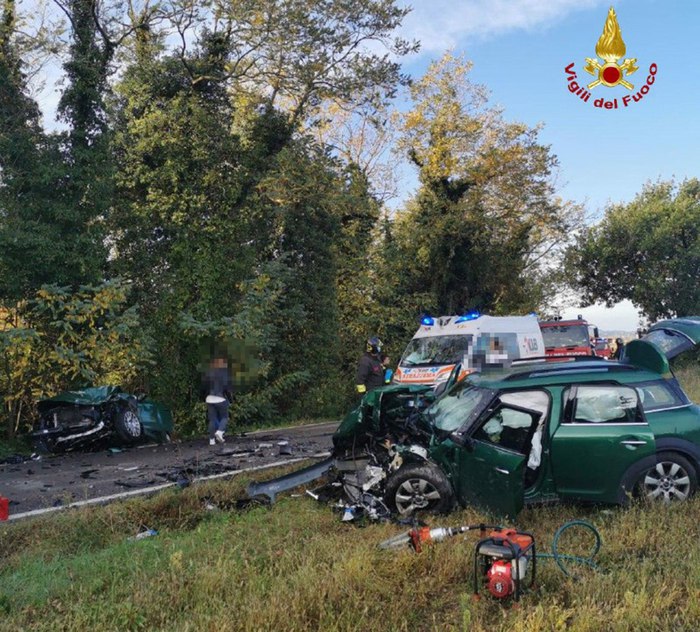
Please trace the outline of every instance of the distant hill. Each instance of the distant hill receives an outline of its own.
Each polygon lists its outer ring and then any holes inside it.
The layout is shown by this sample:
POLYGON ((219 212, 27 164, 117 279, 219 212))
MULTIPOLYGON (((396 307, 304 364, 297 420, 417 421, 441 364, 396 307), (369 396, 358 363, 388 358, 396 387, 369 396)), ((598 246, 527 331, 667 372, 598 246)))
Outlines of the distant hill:
POLYGON ((626 341, 626 342, 633 339, 637 338, 637 334, 636 331, 608 330, 602 330, 603 329, 599 330, 601 337, 617 339, 619 337, 626 341))

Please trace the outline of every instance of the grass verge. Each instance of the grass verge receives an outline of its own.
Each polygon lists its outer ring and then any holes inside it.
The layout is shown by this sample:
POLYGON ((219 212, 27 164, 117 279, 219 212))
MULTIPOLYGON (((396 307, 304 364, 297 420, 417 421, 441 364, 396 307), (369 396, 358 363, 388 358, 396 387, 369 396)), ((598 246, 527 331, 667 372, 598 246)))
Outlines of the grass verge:
MULTIPOLYGON (((517 526, 535 532, 540 550, 546 550, 558 525, 573 518, 587 519, 599 529, 604 543, 598 560, 603 572, 581 570, 579 582, 566 578, 552 563, 542 562, 536 587, 516 610, 488 597, 476 602, 471 599, 471 573, 475 536, 462 537, 429 546, 421 553, 380 551, 376 544, 405 528, 392 525, 369 525, 364 528, 341 522, 336 513, 306 497, 283 499, 271 508, 235 509, 247 481, 242 475, 231 480, 165 492, 155 497, 67 512, 60 515, 4 526, 0 532, 0 630, 84 630, 456 630, 526 632, 544 630, 697 630, 700 617, 700 553, 695 536, 700 517, 700 498, 671 507, 587 508, 571 506, 528 508, 519 515, 517 526), (138 541, 129 540, 142 526, 158 529, 158 536, 138 541), (218 511, 206 510, 207 504, 217 505, 218 511)), ((441 518, 431 518, 431 525, 461 525, 489 519, 475 510, 463 510, 441 518)), ((580 553, 591 544, 568 536, 561 546, 565 552, 580 553)))

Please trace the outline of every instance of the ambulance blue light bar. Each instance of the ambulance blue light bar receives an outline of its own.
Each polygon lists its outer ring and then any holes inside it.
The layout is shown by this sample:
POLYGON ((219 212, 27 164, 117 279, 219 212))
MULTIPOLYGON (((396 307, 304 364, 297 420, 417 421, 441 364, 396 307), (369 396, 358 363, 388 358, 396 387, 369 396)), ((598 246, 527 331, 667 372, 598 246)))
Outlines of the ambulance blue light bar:
POLYGON ((433 326, 435 322, 433 318, 429 316, 425 316, 421 318, 421 324, 425 326, 433 326))
POLYGON ((473 311, 459 317, 455 320, 455 324, 456 324, 473 320, 477 319, 482 315, 477 311, 473 311))

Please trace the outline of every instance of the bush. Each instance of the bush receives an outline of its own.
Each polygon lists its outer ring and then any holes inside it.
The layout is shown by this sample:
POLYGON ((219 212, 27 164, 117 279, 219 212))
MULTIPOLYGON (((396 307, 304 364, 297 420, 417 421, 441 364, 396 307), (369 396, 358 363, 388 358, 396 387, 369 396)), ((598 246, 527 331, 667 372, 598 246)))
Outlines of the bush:
POLYGON ((121 386, 126 389, 134 388, 143 368, 152 363, 151 341, 142 329, 137 307, 127 307, 128 283, 118 279, 95 286, 82 286, 76 292, 66 287, 44 286, 35 294, 34 298, 8 311, 4 330, 0 332, 0 394, 4 402, 0 423, 9 437, 30 424, 37 400, 54 395, 64 390, 104 384, 121 386))

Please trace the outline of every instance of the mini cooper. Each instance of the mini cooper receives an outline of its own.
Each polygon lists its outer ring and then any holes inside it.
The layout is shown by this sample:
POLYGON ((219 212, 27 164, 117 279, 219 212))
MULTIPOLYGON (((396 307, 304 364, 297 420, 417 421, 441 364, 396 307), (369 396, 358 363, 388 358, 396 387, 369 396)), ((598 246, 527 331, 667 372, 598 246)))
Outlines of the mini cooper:
POLYGON ((501 515, 516 515, 525 504, 568 500, 598 503, 623 503, 635 496, 666 502, 683 501, 696 492, 700 467, 700 407, 690 401, 671 371, 669 358, 700 343, 700 317, 665 321, 651 328, 646 339, 629 342, 621 362, 586 356, 559 361, 529 361, 497 373, 479 373, 457 382, 458 366, 440 394, 428 387, 393 385, 367 393, 358 408, 348 414, 335 433, 333 454, 328 460, 269 483, 251 485, 249 493, 270 496, 327 474, 344 493, 347 503, 375 516, 392 511, 406 516, 421 510, 444 512, 458 505, 476 504, 501 515))

